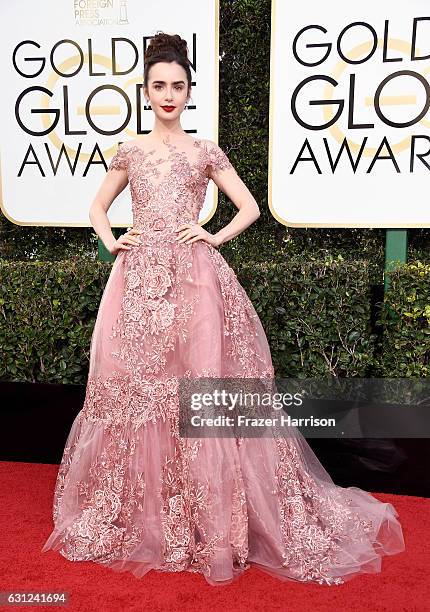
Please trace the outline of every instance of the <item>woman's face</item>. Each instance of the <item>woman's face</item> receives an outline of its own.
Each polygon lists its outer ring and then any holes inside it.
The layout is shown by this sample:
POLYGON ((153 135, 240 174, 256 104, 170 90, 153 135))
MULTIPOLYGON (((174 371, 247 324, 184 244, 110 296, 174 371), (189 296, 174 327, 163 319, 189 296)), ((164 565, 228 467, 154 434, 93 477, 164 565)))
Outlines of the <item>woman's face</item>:
POLYGON ((188 98, 188 85, 186 73, 182 66, 174 62, 158 62, 149 69, 148 86, 146 94, 152 108, 157 117, 164 121, 169 120, 177 119, 183 111, 188 98), (163 109, 163 106, 172 106, 176 108, 169 112, 163 109))

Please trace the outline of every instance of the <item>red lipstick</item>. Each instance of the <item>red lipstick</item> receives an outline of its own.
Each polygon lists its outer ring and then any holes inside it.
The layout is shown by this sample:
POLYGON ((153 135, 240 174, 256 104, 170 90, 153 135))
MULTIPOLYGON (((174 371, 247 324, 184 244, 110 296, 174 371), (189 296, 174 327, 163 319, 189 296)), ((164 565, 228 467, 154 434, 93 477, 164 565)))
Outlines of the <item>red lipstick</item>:
POLYGON ((177 107, 173 106, 162 106, 163 109, 167 112, 171 112, 177 107))

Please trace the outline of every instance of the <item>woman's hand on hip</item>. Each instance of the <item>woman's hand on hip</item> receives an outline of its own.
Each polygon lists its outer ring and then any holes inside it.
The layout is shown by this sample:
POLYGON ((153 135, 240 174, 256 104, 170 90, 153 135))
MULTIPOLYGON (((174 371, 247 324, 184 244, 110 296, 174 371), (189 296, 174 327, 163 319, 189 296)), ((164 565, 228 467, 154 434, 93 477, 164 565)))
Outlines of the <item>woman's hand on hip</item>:
POLYGON ((133 236, 140 235, 142 231, 132 228, 130 230, 120 236, 115 242, 109 250, 112 255, 116 255, 121 250, 129 250, 133 247, 127 245, 137 245, 141 244, 141 240, 133 236))
POLYGON ((206 231, 203 227, 198 224, 192 224, 186 223, 179 226, 175 231, 179 232, 175 240, 179 243, 191 244, 199 240, 202 240, 211 245, 215 247, 219 247, 218 239, 212 234, 206 231))

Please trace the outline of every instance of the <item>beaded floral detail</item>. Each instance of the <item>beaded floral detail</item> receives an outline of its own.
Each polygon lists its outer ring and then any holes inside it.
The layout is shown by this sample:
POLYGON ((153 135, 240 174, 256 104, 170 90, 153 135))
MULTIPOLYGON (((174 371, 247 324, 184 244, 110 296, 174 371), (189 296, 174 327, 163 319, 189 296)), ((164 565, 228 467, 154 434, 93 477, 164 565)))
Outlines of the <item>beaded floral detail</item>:
POLYGON ((201 139, 194 139, 193 146, 195 153, 192 157, 189 151, 179 151, 177 146, 166 139, 165 143, 168 150, 168 156, 154 158, 156 149, 147 150, 141 146, 122 144, 109 164, 109 170, 126 170, 131 192, 134 227, 144 230, 144 238, 147 230, 153 230, 157 223, 170 232, 180 224, 186 222, 197 223, 199 214, 203 205, 209 179, 222 170, 234 168, 227 156, 221 148, 213 142, 201 139))
POLYGON ((185 282, 192 282, 192 269, 195 245, 179 245, 175 240, 174 230, 183 222, 196 223, 203 203, 209 177, 207 173, 232 167, 225 153, 214 143, 196 139, 193 144, 198 153, 192 163, 189 159, 189 153, 178 151, 177 146, 165 141, 170 154, 164 158, 151 159, 154 149, 147 152, 137 145, 129 146, 121 145, 108 169, 127 170, 133 201, 134 227, 141 229, 142 246, 125 253, 125 287, 121 310, 110 338, 120 336, 122 340, 120 351, 112 354, 122 360, 129 371, 160 375, 165 371, 167 353, 174 350, 179 335, 186 342, 187 323, 193 315, 198 298, 197 292, 191 299, 186 299, 183 288, 185 282), (171 167, 161 175, 160 165, 168 163, 171 167), (155 183, 151 178, 161 176, 155 183))
MULTIPOLYGON (((145 484, 142 473, 136 473, 131 481, 127 476, 127 457, 134 454, 136 441, 119 441, 115 435, 109 438, 99 458, 90 466, 89 471, 84 480, 77 483, 76 493, 79 497, 81 511, 79 517, 66 528, 62 541, 61 554, 70 560, 77 561, 92 559, 104 564, 108 564, 115 560, 126 558, 142 538, 142 528, 137 526, 134 521, 135 511, 142 511, 145 492, 145 484)), ((63 469, 59 475, 60 491, 64 486, 67 474, 63 469)), ((59 511, 60 496, 55 498, 55 516, 59 511)), ((65 453, 67 462, 71 450, 66 448, 65 453)))
POLYGON ((285 549, 283 566, 288 568, 292 576, 301 581, 313 581, 322 584, 341 584, 345 581, 340 576, 331 576, 331 570, 337 566, 337 554, 342 550, 342 542, 346 542, 350 545, 369 542, 367 534, 371 533, 373 528, 372 522, 365 519, 348 507, 351 502, 341 489, 332 484, 319 485, 306 470, 300 457, 297 446, 287 438, 280 436, 275 438, 278 451, 278 460, 276 470, 277 485, 274 491, 281 508, 281 532, 285 549))

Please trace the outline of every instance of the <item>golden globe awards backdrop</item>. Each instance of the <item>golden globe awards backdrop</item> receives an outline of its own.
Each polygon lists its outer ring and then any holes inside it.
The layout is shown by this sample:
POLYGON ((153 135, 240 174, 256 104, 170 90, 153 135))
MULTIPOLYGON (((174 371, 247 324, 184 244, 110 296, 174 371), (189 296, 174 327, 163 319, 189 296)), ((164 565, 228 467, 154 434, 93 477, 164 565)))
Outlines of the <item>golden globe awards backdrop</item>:
POLYGON ((402 228, 430 226, 429 182, 430 178, 430 89, 428 80, 430 72, 430 5, 424 0, 397 2, 390 0, 362 0, 358 3, 339 2, 272 0, 272 9, 269 170, 269 205, 274 217, 287 226, 370 227, 402 228))
MULTIPOLYGON (((2 211, 13 223, 25 225, 90 226, 88 215, 90 205, 119 143, 151 130, 155 115, 145 104, 142 88, 144 53, 151 37, 159 30, 180 35, 187 40, 193 81, 189 108, 184 110, 180 121, 184 129, 203 138, 218 139, 218 20, 219 6, 217 0, 144 0, 64 0, 42 4, 28 0, 5 2, 0 7, 2 22, 1 52, 3 61, 1 160, 2 211)), ((128 187, 116 200, 107 213, 113 226, 127 227, 132 224, 130 193, 128 187)), ((200 219, 207 220, 215 211, 216 193, 214 184, 210 181, 205 204, 200 219)))

